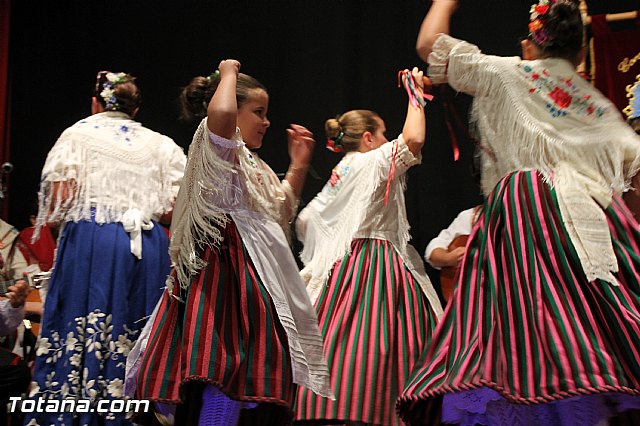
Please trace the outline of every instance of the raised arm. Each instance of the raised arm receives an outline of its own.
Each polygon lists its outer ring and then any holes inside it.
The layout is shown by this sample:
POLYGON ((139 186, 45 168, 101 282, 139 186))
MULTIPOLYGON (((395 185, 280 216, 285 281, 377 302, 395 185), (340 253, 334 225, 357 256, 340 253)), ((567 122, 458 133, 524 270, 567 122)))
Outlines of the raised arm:
POLYGON ((457 7, 457 0, 434 0, 426 16, 421 25, 417 40, 416 47, 417 52, 421 59, 428 63, 428 57, 431 52, 434 43, 440 33, 449 34, 450 22, 451 18, 457 7))
MULTIPOLYGON (((413 106, 409 100, 406 118, 402 133, 403 138, 408 148, 414 156, 418 156, 425 142, 426 128, 426 122, 424 110, 421 105, 413 106)), ((423 97, 423 72, 414 67, 412 71, 413 79, 415 83, 416 97, 423 97)))
POLYGON ((211 99, 207 109, 207 125, 210 131, 219 136, 230 140, 236 132, 237 118, 237 112, 238 108, 236 98, 236 91, 237 79, 240 68, 240 63, 235 60, 224 60, 220 62, 218 69, 220 73, 220 82, 214 94, 211 99))

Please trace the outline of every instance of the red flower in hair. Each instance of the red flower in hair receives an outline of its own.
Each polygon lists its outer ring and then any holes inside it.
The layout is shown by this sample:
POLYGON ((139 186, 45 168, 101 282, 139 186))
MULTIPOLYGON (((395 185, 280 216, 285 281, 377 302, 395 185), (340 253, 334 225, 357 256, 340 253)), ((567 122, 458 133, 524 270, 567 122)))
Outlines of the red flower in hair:
POLYGON ((558 106, 562 108, 566 108, 570 106, 572 101, 572 98, 570 94, 556 86, 548 95, 558 106))
POLYGON ((529 24, 529 29, 531 33, 535 32, 536 31, 541 28, 542 28, 542 22, 539 20, 535 20, 529 24))
POLYGON ((535 6, 535 10, 538 14, 543 15, 545 15, 549 9, 550 6, 548 4, 546 5, 537 5, 535 6))

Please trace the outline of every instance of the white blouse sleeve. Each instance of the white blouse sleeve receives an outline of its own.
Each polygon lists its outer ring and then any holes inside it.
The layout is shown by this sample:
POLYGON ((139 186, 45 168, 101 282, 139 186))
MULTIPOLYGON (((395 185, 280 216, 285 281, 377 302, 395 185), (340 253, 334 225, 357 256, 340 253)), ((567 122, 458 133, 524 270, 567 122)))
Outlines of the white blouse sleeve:
POLYGON ((441 230, 437 237, 436 237, 429 242, 425 251, 424 259, 433 267, 438 270, 442 268, 436 266, 431 263, 430 258, 433 251, 438 248, 446 250, 453 241, 453 240, 462 235, 468 235, 471 233, 475 208, 471 208, 460 212, 448 228, 441 230))
POLYGON ((231 139, 228 139, 213 133, 207 128, 205 128, 209 137, 210 145, 218 157, 232 164, 236 163, 237 149, 245 145, 244 144, 239 128, 236 128, 236 132, 231 139))
POLYGON ((482 88, 481 82, 485 81, 487 73, 491 73, 491 68, 492 59, 497 57, 482 54, 478 47, 467 42, 457 39, 442 33, 437 39, 428 58, 428 74, 434 84, 449 83, 455 90, 476 96, 482 88))
POLYGON ((225 138, 214 133, 207 129, 209 136, 210 142, 218 149, 228 150, 231 149, 235 149, 243 145, 243 144, 239 128, 236 128, 236 133, 229 139, 225 138))
POLYGON ((421 154, 416 156, 410 151, 403 138, 401 133, 396 140, 386 143, 379 148, 371 152, 375 157, 375 163, 377 170, 377 174, 381 180, 386 180, 391 167, 392 162, 395 161, 394 177, 397 178, 405 174, 410 167, 421 163, 421 154))

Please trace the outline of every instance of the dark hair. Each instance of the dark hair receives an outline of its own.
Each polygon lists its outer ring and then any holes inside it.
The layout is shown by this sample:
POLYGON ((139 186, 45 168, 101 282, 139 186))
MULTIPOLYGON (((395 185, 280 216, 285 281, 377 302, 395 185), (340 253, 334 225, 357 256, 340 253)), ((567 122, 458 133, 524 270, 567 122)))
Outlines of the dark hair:
POLYGON ((141 93, 135 81, 135 77, 127 73, 115 73, 108 71, 100 71, 97 75, 96 82, 93 94, 101 105, 108 111, 119 111, 130 115, 141 105, 141 93))
POLYGON ((325 125, 325 131, 328 138, 334 141, 337 146, 341 147, 343 152, 357 151, 360 147, 361 137, 367 131, 375 133, 380 126, 379 115, 373 111, 365 110, 351 110, 337 117, 326 120, 325 125))
MULTIPOLYGON (((219 73, 216 72, 207 77, 200 76, 193 78, 189 84, 183 89, 179 97, 179 101, 182 119, 188 121, 196 119, 200 119, 206 116, 208 104, 216 90, 220 81, 219 73)), ((248 100, 250 91, 256 89, 267 91, 264 85, 254 78, 244 73, 238 73, 236 89, 236 98, 237 106, 240 107, 248 100)))
POLYGON ((545 57, 557 57, 566 59, 571 61, 575 60, 584 44, 584 27, 579 7, 578 0, 558 0, 554 3, 551 3, 548 12, 544 15, 543 24, 543 28, 546 38, 545 43, 537 43, 535 39, 532 39, 538 46, 545 57))

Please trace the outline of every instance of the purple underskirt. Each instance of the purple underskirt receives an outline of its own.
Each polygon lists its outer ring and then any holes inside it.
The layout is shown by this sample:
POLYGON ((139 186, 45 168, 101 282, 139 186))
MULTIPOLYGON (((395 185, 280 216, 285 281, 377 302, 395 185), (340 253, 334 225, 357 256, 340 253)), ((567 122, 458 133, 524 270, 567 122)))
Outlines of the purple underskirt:
POLYGON ((640 409, 640 396, 618 393, 606 393, 578 396, 541 404, 520 404, 509 402, 496 391, 487 387, 481 387, 476 389, 448 394, 444 395, 442 417, 442 422, 470 426, 478 424, 485 425, 503 425, 508 426, 523 425, 537 425, 541 426, 558 425, 593 426, 607 424, 606 420, 619 413, 632 409, 640 409))

